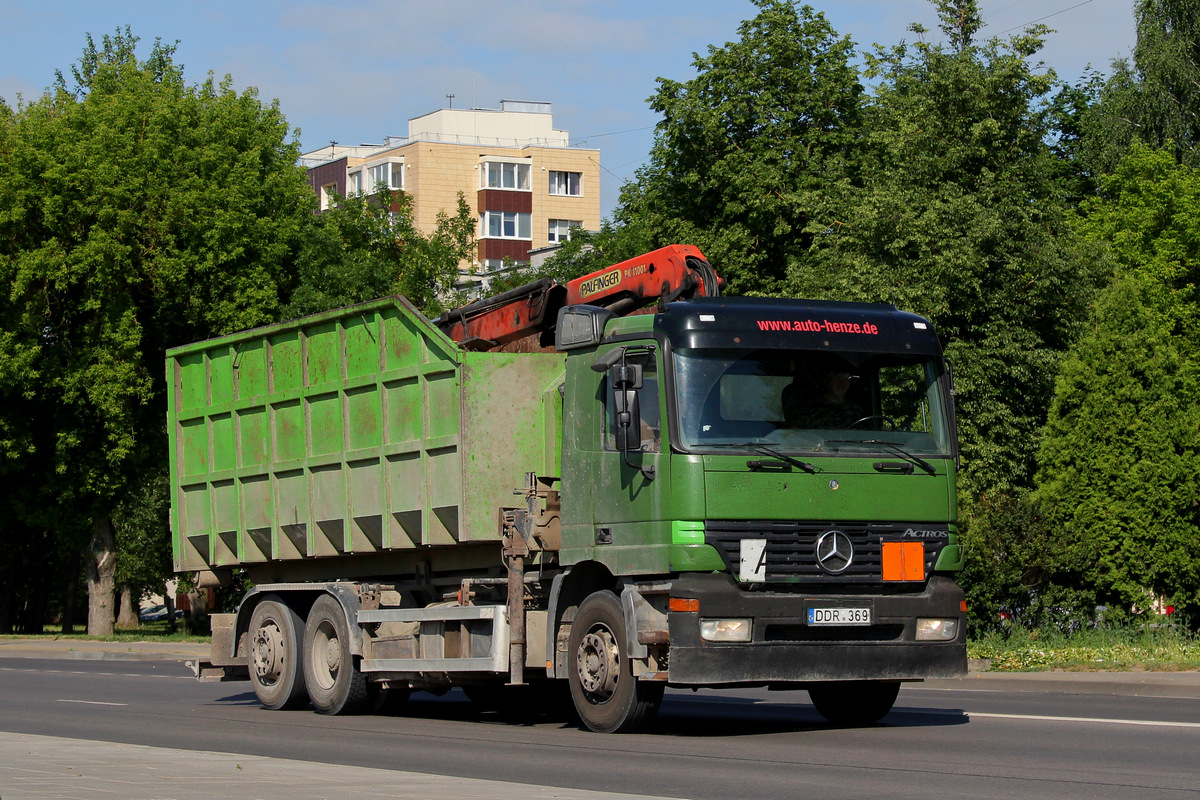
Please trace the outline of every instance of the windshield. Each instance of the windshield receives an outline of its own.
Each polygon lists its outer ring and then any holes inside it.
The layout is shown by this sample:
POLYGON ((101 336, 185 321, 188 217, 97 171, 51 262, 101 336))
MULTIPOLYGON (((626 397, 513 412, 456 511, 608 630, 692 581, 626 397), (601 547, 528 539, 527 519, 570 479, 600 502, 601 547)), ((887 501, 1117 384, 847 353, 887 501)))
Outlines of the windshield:
POLYGON ((944 377, 940 358, 898 354, 817 352, 805 350, 762 349, 758 350, 682 350, 673 353, 681 445, 690 451, 766 445, 783 452, 863 454, 894 452, 896 448, 918 455, 952 455, 952 436, 942 384, 944 377))

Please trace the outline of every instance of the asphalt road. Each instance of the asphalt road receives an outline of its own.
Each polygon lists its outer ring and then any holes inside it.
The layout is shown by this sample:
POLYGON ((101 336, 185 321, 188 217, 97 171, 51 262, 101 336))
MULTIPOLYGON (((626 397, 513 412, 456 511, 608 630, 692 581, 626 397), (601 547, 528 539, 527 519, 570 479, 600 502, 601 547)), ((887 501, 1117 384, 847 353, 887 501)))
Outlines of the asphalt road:
POLYGON ((895 709, 877 726, 842 730, 823 723, 802 692, 670 692, 655 726, 643 735, 599 736, 547 717, 516 719, 479 711, 456 691, 440 698, 417 694, 403 715, 329 718, 307 711, 269 712, 259 707, 246 683, 198 684, 178 662, 96 662, 0 658, 0 731, 263 756, 551 786, 687 798, 922 798, 1087 798, 1200 798, 1200 699, 1027 691, 965 691, 905 686, 895 709))

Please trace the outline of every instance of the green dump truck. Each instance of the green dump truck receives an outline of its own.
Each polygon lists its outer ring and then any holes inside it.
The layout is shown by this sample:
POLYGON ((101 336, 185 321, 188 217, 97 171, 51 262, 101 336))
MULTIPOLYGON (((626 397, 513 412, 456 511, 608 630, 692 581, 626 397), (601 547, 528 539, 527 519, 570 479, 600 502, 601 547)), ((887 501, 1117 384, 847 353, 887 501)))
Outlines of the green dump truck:
POLYGON ((264 706, 351 714, 422 691, 461 687, 473 698, 492 697, 526 683, 527 696, 553 701, 564 680, 582 723, 601 733, 634 730, 652 718, 667 686, 805 688, 819 712, 837 723, 869 723, 888 713, 902 681, 961 675, 966 669, 964 596, 953 580, 962 560, 955 527, 956 436, 950 373, 930 322, 887 305, 718 297, 715 276, 696 249, 676 246, 560 287, 550 286, 432 322, 398 296, 173 349, 167 355, 175 568, 215 586, 240 569, 254 583, 235 614, 214 614, 211 658, 197 666, 202 680, 248 678, 264 706), (540 330, 531 352, 504 352, 500 335, 472 323, 498 323, 510 333, 540 330), (621 316, 639 303, 639 291, 662 299, 653 313, 621 316), (620 284, 644 278, 649 290, 622 290, 620 284))

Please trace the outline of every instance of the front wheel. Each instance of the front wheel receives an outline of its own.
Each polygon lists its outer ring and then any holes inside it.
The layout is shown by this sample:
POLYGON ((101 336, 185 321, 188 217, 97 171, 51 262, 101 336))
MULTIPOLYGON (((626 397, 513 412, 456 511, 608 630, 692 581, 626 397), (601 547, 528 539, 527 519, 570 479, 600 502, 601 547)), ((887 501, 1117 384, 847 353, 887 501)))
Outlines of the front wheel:
POLYGON ((838 681, 812 685, 808 689, 811 701, 819 713, 828 721, 837 725, 868 725, 878 721, 891 710, 898 695, 900 685, 899 681, 838 681))
POLYGON ((588 596, 580 606, 571 628, 569 647, 571 658, 569 677, 572 700, 582 722, 592 731, 604 733, 632 732, 643 727, 655 716, 663 696, 664 684, 639 681, 634 678, 627 652, 625 621, 620 602, 613 592, 603 591, 588 596))
POLYGON ((303 648, 304 676, 312 706, 320 713, 334 715, 363 713, 368 708, 371 698, 366 677, 358 668, 350 651, 348 622, 341 606, 333 596, 326 594, 319 597, 310 610, 304 631, 303 648))
POLYGON ((284 603, 278 595, 268 594, 263 597, 253 611, 249 627, 249 640, 248 669, 254 692, 261 703, 270 710, 296 709, 302 707, 307 700, 304 676, 300 663, 301 641, 303 622, 297 613, 284 603))

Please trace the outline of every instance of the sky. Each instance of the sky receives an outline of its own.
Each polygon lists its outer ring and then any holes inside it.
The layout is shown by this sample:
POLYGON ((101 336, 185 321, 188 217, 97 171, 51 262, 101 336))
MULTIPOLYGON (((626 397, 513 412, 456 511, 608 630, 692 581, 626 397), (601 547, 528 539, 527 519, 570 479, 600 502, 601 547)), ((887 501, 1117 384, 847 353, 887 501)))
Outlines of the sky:
MULTIPOLYGON (((381 143, 387 135, 406 136, 408 120, 441 108, 498 108, 501 99, 552 102, 555 128, 569 130, 572 143, 601 150, 601 213, 609 218, 621 187, 647 159, 658 117, 647 104, 659 76, 683 82, 694 75, 694 55, 738 38, 737 25, 758 11, 749 0, 512 0, 502 3, 479 0, 343 0, 317 3, 295 0, 0 0, 0 97, 10 104, 35 99, 79 58, 89 33, 96 39, 127 25, 140 40, 143 57, 155 39, 177 44, 175 60, 191 83, 228 75, 239 90, 255 86, 264 101, 276 99, 306 152, 330 144, 381 143)), ((1114 58, 1130 56, 1135 40, 1132 0, 979 0, 985 26, 979 38, 1014 35, 1035 21, 1053 28, 1038 58, 1061 78, 1075 83, 1089 65, 1105 74, 1114 58)), ((929 0, 809 0, 839 34, 848 35, 861 48, 916 40, 907 27, 915 21, 938 35, 936 11, 929 0)))

